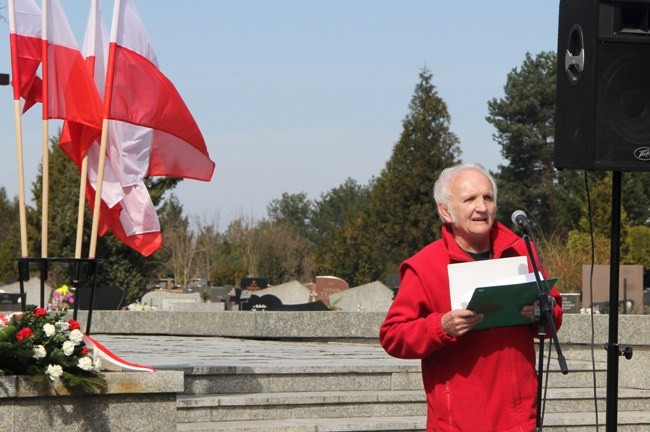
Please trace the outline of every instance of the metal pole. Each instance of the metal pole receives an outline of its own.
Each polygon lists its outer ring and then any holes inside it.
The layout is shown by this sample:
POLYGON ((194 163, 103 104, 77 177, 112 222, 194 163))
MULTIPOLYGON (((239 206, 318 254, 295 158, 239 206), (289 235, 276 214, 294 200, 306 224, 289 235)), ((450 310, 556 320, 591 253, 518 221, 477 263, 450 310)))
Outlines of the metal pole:
POLYGON ((614 171, 612 186, 612 210, 611 233, 610 268, 609 326, 609 338, 607 348, 607 363, 606 432, 616 432, 617 428, 618 396, 618 377, 620 352, 618 342, 618 319, 619 285, 620 238, 621 208, 621 172, 614 171))

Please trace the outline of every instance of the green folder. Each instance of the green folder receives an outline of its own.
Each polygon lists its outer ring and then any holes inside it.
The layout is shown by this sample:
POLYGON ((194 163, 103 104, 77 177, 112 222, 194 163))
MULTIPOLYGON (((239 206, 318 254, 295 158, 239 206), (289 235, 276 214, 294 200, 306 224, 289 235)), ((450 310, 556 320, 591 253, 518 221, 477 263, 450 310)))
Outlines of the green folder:
MULTIPOLYGON (((524 306, 533 304, 538 298, 538 291, 536 281, 504 285, 484 287, 479 287, 474 290, 472 297, 466 308, 484 314, 484 319, 472 329, 474 330, 513 325, 530 324, 530 320, 521 315, 520 311, 524 306)), ((546 280, 549 289, 554 286, 557 278, 546 280)))

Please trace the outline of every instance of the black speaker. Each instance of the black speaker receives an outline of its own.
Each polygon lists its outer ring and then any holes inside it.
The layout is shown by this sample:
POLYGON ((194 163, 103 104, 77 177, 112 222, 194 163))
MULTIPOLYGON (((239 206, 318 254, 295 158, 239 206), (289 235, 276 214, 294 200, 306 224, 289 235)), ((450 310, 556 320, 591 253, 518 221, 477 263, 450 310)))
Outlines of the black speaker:
POLYGON ((559 14, 558 48, 554 161, 556 168, 617 171, 650 171, 650 0, 605 1, 591 0, 561 0, 559 14))

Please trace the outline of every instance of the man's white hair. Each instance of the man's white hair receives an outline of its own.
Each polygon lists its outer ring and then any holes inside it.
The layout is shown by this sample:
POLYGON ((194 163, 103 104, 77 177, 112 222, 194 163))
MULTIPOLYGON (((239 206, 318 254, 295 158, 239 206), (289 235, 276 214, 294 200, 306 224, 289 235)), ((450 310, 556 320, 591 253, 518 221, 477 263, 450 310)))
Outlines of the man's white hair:
MULTIPOLYGON (((482 164, 475 162, 468 162, 446 168, 440 174, 434 185, 433 192, 433 196, 436 204, 442 204, 447 210, 453 218, 454 216, 451 204, 451 194, 449 187, 453 178, 459 173, 470 170, 475 170, 485 175, 491 182, 494 195, 494 202, 496 207, 497 199, 497 187, 495 179, 490 173, 482 164)), ((440 211, 439 206, 437 206, 439 215, 442 221, 446 222, 440 211)))

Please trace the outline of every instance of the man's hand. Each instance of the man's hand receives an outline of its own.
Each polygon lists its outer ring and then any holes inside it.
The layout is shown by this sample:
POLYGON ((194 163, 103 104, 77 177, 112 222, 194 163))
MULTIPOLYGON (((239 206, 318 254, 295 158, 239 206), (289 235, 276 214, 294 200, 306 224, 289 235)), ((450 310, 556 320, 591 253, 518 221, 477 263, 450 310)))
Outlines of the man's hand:
MULTIPOLYGON (((531 320, 531 321, 535 320, 539 320, 540 314, 539 306, 541 301, 537 300, 531 305, 525 306, 520 310, 521 315, 531 320)), ((549 295, 548 297, 550 306, 552 308, 554 308, 556 304, 555 298, 549 295)))
POLYGON ((448 312, 442 317, 441 322, 442 328, 449 336, 456 337, 462 336, 473 328, 478 323, 483 320, 484 315, 470 310, 459 309, 448 312))

